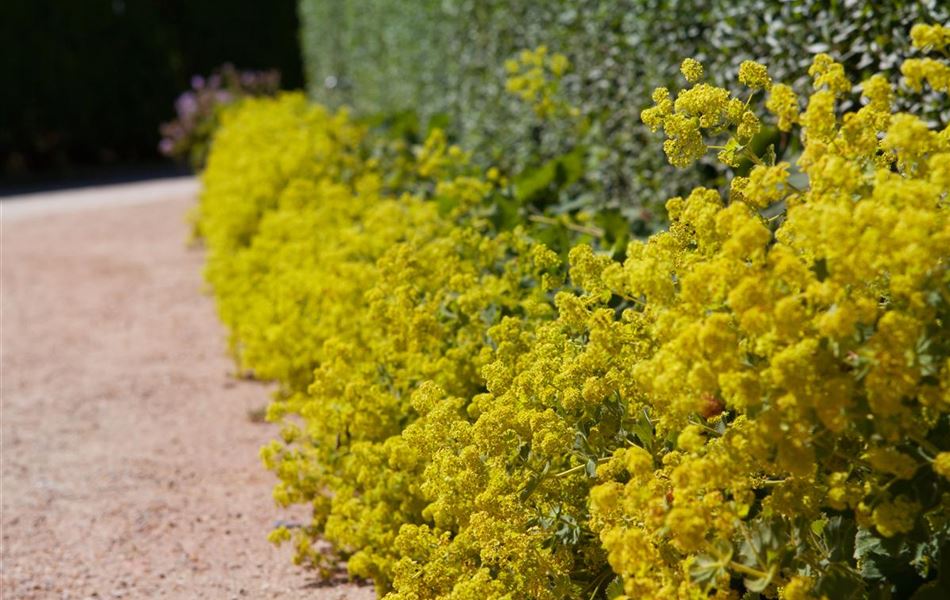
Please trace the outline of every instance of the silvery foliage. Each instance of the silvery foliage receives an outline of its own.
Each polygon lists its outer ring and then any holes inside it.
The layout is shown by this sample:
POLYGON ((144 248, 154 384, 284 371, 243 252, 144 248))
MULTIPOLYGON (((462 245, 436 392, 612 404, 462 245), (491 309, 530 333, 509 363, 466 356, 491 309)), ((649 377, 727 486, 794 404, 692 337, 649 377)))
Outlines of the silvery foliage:
MULTIPOLYGON (((663 222, 662 202, 699 184, 722 185, 725 173, 710 159, 689 172, 674 172, 663 156, 660 136, 653 135, 640 123, 639 114, 656 86, 681 87, 678 64, 686 56, 703 61, 709 82, 733 87, 739 63, 752 58, 768 65, 773 79, 801 86, 815 52, 827 52, 844 63, 854 82, 873 72, 892 73, 896 82, 900 62, 911 53, 908 30, 916 22, 948 22, 950 11, 940 0, 620 0, 609 2, 570 0, 300 0, 302 39, 312 96, 331 105, 350 105, 363 114, 412 111, 424 122, 447 124, 456 138, 484 162, 498 165, 515 174, 529 172, 581 145, 586 152, 583 178, 553 192, 545 209, 553 212, 585 209, 618 213, 640 233, 647 233, 663 222), (528 107, 504 91, 504 61, 524 49, 544 45, 571 58, 573 69, 563 82, 564 99, 580 110, 580 121, 564 119, 541 122, 528 107)), ((932 94, 918 107, 901 98, 905 108, 946 123, 950 112, 946 99, 932 94)))

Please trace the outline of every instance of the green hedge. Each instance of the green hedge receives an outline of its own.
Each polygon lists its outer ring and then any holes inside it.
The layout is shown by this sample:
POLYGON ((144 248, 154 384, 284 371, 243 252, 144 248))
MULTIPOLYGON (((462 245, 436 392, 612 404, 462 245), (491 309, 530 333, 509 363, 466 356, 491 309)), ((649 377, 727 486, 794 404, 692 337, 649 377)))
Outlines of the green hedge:
MULTIPOLYGON (((660 198, 686 191, 696 184, 718 179, 723 171, 710 160, 685 173, 675 173, 661 160, 656 141, 649 138, 637 115, 654 87, 672 84, 679 58, 693 56, 703 61, 716 84, 731 81, 741 60, 753 58, 767 62, 775 79, 802 84, 813 53, 825 51, 841 58, 850 76, 858 81, 870 73, 895 69, 909 46, 907 32, 914 22, 946 22, 950 14, 940 1, 877 0, 836 1, 620 0, 615 2, 512 0, 300 0, 301 37, 308 88, 313 98, 330 106, 349 105, 361 113, 413 109, 424 121, 452 122, 452 133, 480 159, 514 173, 540 168, 546 161, 581 147, 586 163, 584 179, 551 195, 565 209, 580 205, 619 210, 628 221, 645 225, 661 221, 662 210, 646 198, 660 198), (524 49, 542 46, 567 54, 574 66, 561 88, 566 101, 581 110, 580 126, 569 119, 539 120, 527 107, 505 92, 504 61, 524 49)), ((945 118, 949 108, 935 95, 907 107, 934 117, 942 107, 945 118)))

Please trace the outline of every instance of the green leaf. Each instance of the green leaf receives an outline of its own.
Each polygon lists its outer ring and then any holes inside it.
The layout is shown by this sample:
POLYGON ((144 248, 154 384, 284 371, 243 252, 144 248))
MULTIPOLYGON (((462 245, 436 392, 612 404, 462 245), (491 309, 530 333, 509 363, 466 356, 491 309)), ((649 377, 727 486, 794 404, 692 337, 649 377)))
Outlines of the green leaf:
POLYGON ((785 549, 789 535, 783 526, 781 521, 770 519, 758 519, 749 524, 748 535, 739 547, 738 556, 741 563, 749 567, 758 568, 762 564, 770 564, 778 552, 785 549))
POLYGON ((706 555, 701 555, 696 557, 690 568, 690 576, 693 581, 702 585, 710 585, 727 573, 725 565, 720 559, 706 555))
POLYGON ((819 258, 813 263, 812 269, 819 281, 822 282, 829 276, 830 272, 828 269, 827 260, 824 258, 819 258))
POLYGON ((732 546, 728 541, 722 540, 716 540, 715 547, 716 555, 705 554, 697 556, 690 567, 690 577, 695 582, 708 587, 712 585, 721 577, 728 574, 727 566, 732 558, 733 552, 732 546))
POLYGON ((513 199, 499 195, 495 195, 493 202, 493 211, 491 218, 494 225, 500 230, 510 230, 523 222, 521 216, 519 203, 513 199))
POLYGON ((817 595, 838 600, 859 600, 866 597, 866 586, 860 574, 845 562, 833 563, 825 567, 821 575, 816 582, 815 591, 817 595))
POLYGON ((605 591, 607 600, 613 600, 624 595, 625 592, 622 578, 618 576, 613 579, 607 587, 605 591))
POLYGON ((586 150, 585 146, 577 146, 569 152, 560 156, 556 159, 557 165, 557 182, 561 188, 565 187, 574 183, 584 175, 586 150))
POLYGON ((884 549, 882 538, 876 536, 868 529, 859 529, 856 535, 854 557, 858 562, 858 567, 862 576, 867 579, 874 580, 884 579, 887 569, 882 569, 882 562, 889 560, 888 552, 884 549))
POLYGON ((585 464, 585 471, 590 478, 594 478, 596 475, 596 471, 597 463, 593 458, 589 458, 585 464))
POLYGON ((550 469, 550 461, 548 461, 541 472, 533 475, 526 486, 521 492, 520 497, 522 501, 526 500, 537 488, 538 486, 545 478, 550 469))
POLYGON ((522 204, 526 204, 532 202, 541 196, 544 192, 548 190, 557 175, 556 166, 556 159, 545 163, 537 168, 527 170, 520 173, 514 182, 514 194, 516 199, 522 204))
POLYGON ((630 428, 641 444, 645 449, 653 453, 654 449, 654 443, 655 435, 653 426, 646 411, 642 410, 638 420, 630 428))
POLYGON ((751 578, 748 577, 744 578, 743 582, 747 590, 754 592, 763 592, 771 583, 777 569, 773 566, 768 572, 765 577, 751 578))
POLYGON ((857 532, 854 556, 858 562, 858 569, 864 578, 871 581, 904 582, 919 581, 929 576, 933 567, 933 563, 940 553, 940 545, 944 543, 944 537, 937 533, 937 539, 914 539, 910 536, 891 538, 880 538, 871 531, 862 529, 857 532))
POLYGON ((827 560, 834 562, 846 562, 855 556, 855 543, 856 527, 853 521, 843 519, 840 515, 829 518, 821 534, 827 554, 827 560))
POLYGON ((549 160, 537 167, 524 170, 514 179, 514 194, 517 201, 522 204, 537 203, 547 195, 554 196, 557 191, 574 183, 584 174, 585 168, 584 161, 586 149, 582 146, 578 146, 569 152, 549 160))
POLYGON ((615 253, 625 250, 627 244, 630 236, 630 227, 629 222, 623 214, 615 210, 605 210, 598 213, 595 217, 594 221, 605 233, 604 237, 615 253))

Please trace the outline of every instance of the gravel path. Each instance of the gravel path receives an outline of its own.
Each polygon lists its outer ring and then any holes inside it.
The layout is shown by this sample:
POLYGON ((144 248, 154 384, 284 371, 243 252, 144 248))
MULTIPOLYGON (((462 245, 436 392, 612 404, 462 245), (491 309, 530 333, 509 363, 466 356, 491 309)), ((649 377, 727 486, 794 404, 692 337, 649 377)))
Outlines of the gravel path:
POLYGON ((2 498, 2 559, 0 585, 1 598, 251 598, 370 599, 371 590, 341 583, 323 584, 290 564, 288 548, 274 549, 264 538, 276 520, 294 518, 274 506, 269 496, 273 478, 259 464, 257 449, 274 434, 272 426, 253 422, 249 414, 265 405, 269 389, 257 383, 233 380, 224 337, 210 298, 201 293, 201 250, 186 247, 188 229, 183 217, 194 200, 195 181, 179 180, 53 194, 0 202, 0 315, 2 498))

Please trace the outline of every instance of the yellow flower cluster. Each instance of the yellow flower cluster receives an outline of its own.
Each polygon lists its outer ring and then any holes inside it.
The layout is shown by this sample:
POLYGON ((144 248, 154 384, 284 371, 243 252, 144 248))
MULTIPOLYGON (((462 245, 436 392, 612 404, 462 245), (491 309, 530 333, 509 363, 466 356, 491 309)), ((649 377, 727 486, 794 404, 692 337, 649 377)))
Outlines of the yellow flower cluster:
MULTIPOLYGON (((757 155, 749 143, 762 124, 746 99, 701 81, 702 65, 687 59, 680 68, 692 87, 676 94, 659 88, 642 120, 667 136, 665 151, 673 164, 688 166, 715 144, 728 165, 747 159, 753 166, 724 192, 702 188, 667 202, 670 230, 631 243, 619 258, 579 244, 564 258, 520 229, 498 232, 490 224, 501 180, 494 170, 483 176, 437 131, 416 150, 378 136, 293 96, 247 104, 230 116, 214 144, 198 225, 209 246, 208 274, 243 367, 283 384, 267 415, 282 426, 282 438, 261 450, 265 464, 279 476, 275 499, 312 507, 313 521, 294 531, 277 529, 271 538, 296 544, 298 561, 319 567, 347 557, 351 574, 372 579, 388 600, 513 598, 736 599, 756 594, 793 600, 842 597, 842 589, 892 594, 887 568, 916 570, 921 580, 933 582, 950 526, 950 130, 892 110, 893 89, 883 75, 862 82, 863 106, 842 115, 841 105, 853 88, 840 65, 820 54, 811 69, 815 87, 801 113, 797 94, 756 63, 743 63, 739 78, 750 92, 767 91, 766 105, 784 131, 801 126, 801 154, 779 163, 773 154, 757 155), (329 558, 315 550, 318 537, 330 541, 337 553, 329 558)), ((561 71, 567 68, 540 49, 524 54, 509 70, 561 71)), ((928 47, 938 46, 930 29, 914 34, 928 47)))
POLYGON ((778 121, 777 125, 779 129, 786 132, 791 131, 793 125, 797 123, 799 118, 799 104, 798 97, 790 86, 783 84, 776 84, 771 87, 769 96, 765 105, 770 112, 778 117, 778 121))
MULTIPOLYGON (((482 177, 466 165, 467 157, 437 130, 414 152, 372 137, 341 113, 332 115, 292 94, 277 99, 249 102, 230 116, 217 138, 204 182, 198 225, 209 249, 207 276, 216 294, 221 317, 230 327, 239 364, 257 377, 276 380, 282 385, 268 411, 268 419, 282 424, 282 438, 262 449, 262 460, 280 479, 273 496, 282 505, 304 503, 313 506, 313 520, 304 528, 274 530, 271 540, 295 544, 298 562, 321 568, 332 566, 338 558, 322 554, 314 543, 317 538, 329 540, 348 561, 352 575, 373 579, 381 591, 391 589, 402 547, 422 552, 399 531, 404 524, 430 521, 442 527, 460 514, 428 501, 435 487, 423 483, 425 470, 461 459, 446 454, 446 430, 459 416, 458 398, 470 398, 484 388, 480 370, 489 358, 488 331, 506 317, 545 318, 554 314, 547 293, 562 282, 559 256, 529 240, 521 230, 489 235, 490 223, 478 214, 483 199, 503 182, 494 169, 482 177), (417 434, 416 417, 438 431, 434 440, 417 434)), ((571 434, 552 429, 545 438, 548 446, 571 434)), ((477 593, 477 577, 467 584, 468 595, 477 593)))
POLYGON ((738 74, 739 82, 755 90, 763 89, 768 90, 771 86, 772 82, 764 65, 750 60, 746 60, 741 63, 738 74))
POLYGON ((950 46, 950 26, 938 24, 925 24, 921 23, 913 26, 910 32, 913 46, 918 49, 928 51, 941 51, 950 46))
MULTIPOLYGON (((352 185, 368 192, 380 186, 380 178, 361 157, 361 144, 366 133, 342 112, 334 115, 309 103, 302 94, 287 94, 278 99, 251 99, 225 115, 214 149, 203 177, 203 192, 197 214, 197 230, 208 246, 206 277, 217 294, 219 313, 231 332, 231 343, 242 370, 250 371, 261 378, 282 381, 293 387, 304 386, 311 376, 315 344, 309 343, 312 317, 306 307, 298 305, 297 298, 320 282, 284 277, 286 270, 296 271, 305 260, 314 265, 320 257, 303 251, 309 244, 307 223, 312 229, 322 223, 331 236, 339 235, 339 225, 353 219, 348 192, 340 183, 344 173, 353 178, 352 185), (262 278, 270 278, 287 290, 273 301, 260 293, 262 278), (299 348, 278 348, 274 342, 296 338, 299 348), (305 221, 298 227, 289 227, 296 217, 305 221), (272 233, 260 236, 262 229, 272 233)), ((353 290, 359 289, 359 279, 353 279, 353 290)))
MULTIPOLYGON (((634 301, 619 322, 643 322, 640 345, 649 349, 636 361, 619 361, 629 372, 617 379, 634 388, 627 398, 628 415, 649 414, 657 436, 674 442, 650 449, 650 461, 640 460, 643 450, 631 448, 638 465, 591 491, 591 525, 598 531, 614 570, 623 576, 627 595, 636 598, 702 598, 711 590, 729 590, 735 577, 745 577, 749 585, 778 586, 782 597, 814 597, 808 564, 823 555, 820 541, 793 554, 742 553, 742 540, 753 540, 764 523, 822 520, 827 509, 844 512, 857 526, 889 539, 923 527, 932 541, 947 533, 930 522, 947 518, 950 489, 924 467, 931 461, 935 475, 945 471, 950 405, 950 362, 945 343, 950 293, 950 221, 947 214, 950 129, 935 130, 911 114, 891 114, 890 87, 881 76, 864 83, 865 107, 839 117, 837 99, 852 88, 839 64, 820 54, 811 69, 816 88, 801 119, 805 144, 797 165, 809 182, 803 190, 789 185, 789 163, 757 164, 747 177, 734 178, 728 200, 704 188, 669 202, 670 231, 629 247, 625 264, 604 267, 599 277, 613 295, 634 301), (760 215, 761 208, 785 205, 777 226, 760 215), (933 487, 922 498, 909 481, 933 487)), ((703 113, 718 113, 734 99, 720 89, 703 92, 703 105, 686 112, 698 131, 718 132, 719 122, 702 123, 703 113)), ((796 121, 797 103, 790 88, 775 86, 768 106, 786 130, 796 121)), ((658 104, 643 120, 675 119, 681 111, 658 104)), ((741 78, 752 87, 766 82, 749 71, 741 78)))
POLYGON ((907 85, 916 92, 922 91, 924 82, 928 83, 933 90, 939 92, 950 92, 950 66, 943 62, 929 58, 909 59, 902 64, 901 70, 907 85))
POLYGON ((506 90, 518 97, 532 108, 538 117, 543 119, 559 115, 576 116, 577 110, 565 103, 559 94, 561 80, 571 67, 570 61, 565 55, 558 53, 549 53, 547 47, 542 45, 533 50, 523 50, 517 58, 508 59, 505 63, 505 69, 508 75, 506 82, 506 90))
POLYGON ((822 53, 815 56, 813 62, 808 71, 808 74, 813 77, 815 89, 826 88, 837 95, 846 94, 851 91, 851 83, 846 76, 843 65, 834 61, 832 57, 827 54, 822 53))
MULTIPOLYGON (((915 92, 921 92, 925 81, 936 92, 950 93, 950 66, 944 61, 931 58, 913 58, 905 61, 901 66, 901 71, 904 76, 905 83, 915 92)), ((918 24, 911 29, 911 37, 915 48, 928 52, 942 52, 945 56, 950 42, 950 26, 918 24)))
POLYGON ((687 58, 681 63, 680 70, 681 72, 688 82, 693 83, 697 82, 703 77, 703 67, 700 62, 692 58, 687 58))
MULTIPOLYGON (((703 137, 704 133, 714 136, 734 129, 736 136, 720 148, 720 159, 727 164, 737 165, 740 155, 761 127, 758 116, 749 108, 748 103, 732 96, 726 89, 698 82, 703 72, 702 64, 693 59, 686 59, 681 66, 681 70, 688 82, 695 83, 691 88, 681 91, 674 100, 667 88, 658 88, 653 95, 654 106, 641 112, 641 119, 653 132, 662 128, 666 138, 664 150, 671 164, 680 167, 687 167, 706 154, 708 147, 703 137)), ((745 60, 740 67, 740 80, 754 91, 771 88, 771 80, 764 65, 745 60)), ((789 102, 786 97, 781 102, 789 102)))

